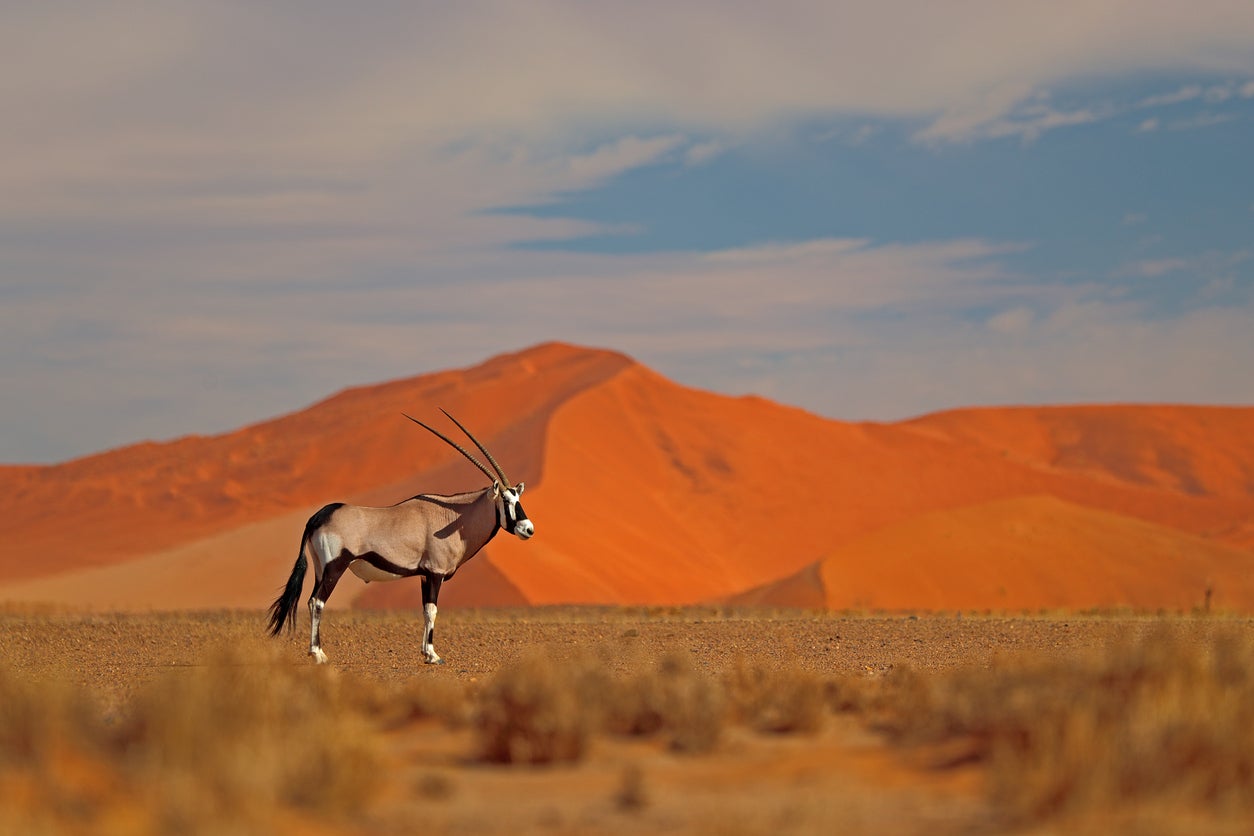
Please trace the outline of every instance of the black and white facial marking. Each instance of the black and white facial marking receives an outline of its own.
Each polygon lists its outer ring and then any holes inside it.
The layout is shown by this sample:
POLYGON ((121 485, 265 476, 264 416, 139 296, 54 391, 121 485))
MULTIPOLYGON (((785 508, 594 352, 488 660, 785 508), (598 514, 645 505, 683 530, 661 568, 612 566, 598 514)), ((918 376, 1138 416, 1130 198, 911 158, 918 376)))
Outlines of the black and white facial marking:
POLYGON ((534 533, 534 526, 527 516, 519 500, 520 495, 524 490, 526 484, 520 482, 516 487, 501 489, 498 501, 498 511, 501 527, 506 531, 518 537, 522 540, 528 540, 534 533))

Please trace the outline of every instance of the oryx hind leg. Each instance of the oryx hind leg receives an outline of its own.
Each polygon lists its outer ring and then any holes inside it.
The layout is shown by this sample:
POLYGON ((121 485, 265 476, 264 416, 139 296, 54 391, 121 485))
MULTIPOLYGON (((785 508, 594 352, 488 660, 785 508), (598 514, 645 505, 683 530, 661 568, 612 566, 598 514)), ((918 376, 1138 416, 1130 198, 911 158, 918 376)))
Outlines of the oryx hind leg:
POLYGON ((443 660, 439 657, 434 648, 434 629, 437 613, 437 601, 443 577, 433 574, 422 576, 422 589, 424 616, 424 627, 422 645, 422 653, 426 664, 444 664, 443 660))
POLYGON ((318 578, 308 602, 311 619, 311 640, 309 653, 319 665, 326 663, 329 659, 321 648, 320 631, 321 615, 327 601, 350 562, 350 557, 340 556, 326 563, 318 578))

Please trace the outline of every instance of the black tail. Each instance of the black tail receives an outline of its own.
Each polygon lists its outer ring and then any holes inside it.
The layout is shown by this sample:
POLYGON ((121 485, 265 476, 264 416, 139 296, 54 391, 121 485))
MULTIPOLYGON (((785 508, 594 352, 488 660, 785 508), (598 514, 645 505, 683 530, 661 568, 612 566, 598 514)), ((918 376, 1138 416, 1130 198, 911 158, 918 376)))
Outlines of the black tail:
POLYGON ((305 543, 304 538, 292 572, 283 591, 270 607, 269 631, 272 636, 277 636, 282 630, 286 621, 289 631, 295 628, 297 612, 296 605, 301 594, 307 566, 306 558, 304 553, 305 543))
POLYGON ((320 509, 307 521, 294 567, 284 590, 270 607, 269 631, 272 636, 276 636, 282 631, 285 621, 290 629, 294 629, 297 615, 296 604, 300 597, 307 566, 305 554, 306 547, 312 533, 330 520, 332 515, 344 503, 332 503, 320 509))

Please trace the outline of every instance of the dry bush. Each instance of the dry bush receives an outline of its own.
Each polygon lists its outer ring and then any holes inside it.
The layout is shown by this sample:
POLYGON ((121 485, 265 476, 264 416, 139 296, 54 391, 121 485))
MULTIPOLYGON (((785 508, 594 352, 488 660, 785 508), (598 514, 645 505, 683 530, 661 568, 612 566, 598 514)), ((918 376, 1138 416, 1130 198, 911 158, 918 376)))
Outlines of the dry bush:
POLYGON ((778 670, 762 666, 751 666, 741 659, 724 675, 725 686, 735 715, 739 721, 761 732, 778 733, 815 733, 820 729, 828 709, 829 698, 825 682, 814 674, 797 669, 778 670))
POLYGON ((360 809, 372 795, 380 750, 368 715, 363 709, 379 698, 372 686, 355 681, 350 688, 334 668, 282 665, 273 645, 248 644, 210 652, 205 666, 165 677, 139 696, 120 736, 128 763, 166 817, 166 824, 178 831, 224 809, 250 814, 278 806, 310 809, 322 813, 349 813, 360 809))
POLYGON ((398 686, 386 688, 380 685, 366 686, 359 683, 354 689, 353 696, 360 709, 372 716, 379 727, 391 731, 412 722, 427 720, 437 720, 451 728, 465 727, 472 719, 471 700, 464 685, 456 681, 434 676, 420 676, 398 686))
POLYGON ((700 673, 688 654, 674 652, 663 655, 652 667, 648 665, 619 681, 605 681, 603 693, 596 695, 603 711, 602 725, 606 730, 616 734, 639 735, 665 734, 671 750, 688 753, 707 752, 717 744, 725 724, 727 699, 716 682, 700 673))
POLYGON ((72 831, 84 832, 94 824, 112 821, 122 806, 117 803, 119 782, 107 765, 109 734, 99 712, 83 692, 63 681, 26 679, 5 668, 0 668, 0 833, 50 833, 72 831))
POLYGON ((330 670, 282 665, 269 647, 249 646, 213 652, 204 666, 171 672, 145 689, 127 709, 121 721, 109 724, 81 690, 63 682, 28 682, 0 671, 0 804, 11 832, 235 832, 259 830, 281 809, 340 815, 358 811, 373 794, 381 753, 365 705, 378 698, 369 686, 349 686, 330 670))
POLYGON ((104 725, 95 707, 81 690, 72 687, 63 680, 26 679, 4 667, 0 667, 0 767, 46 768, 67 747, 78 749, 96 749, 106 737, 104 725))
POLYGON ((1026 819, 1150 802, 1221 812, 1254 813, 1254 638, 1246 632, 1221 630, 1211 636, 1183 635, 1162 629, 1138 641, 1123 642, 1089 658, 1031 662, 996 671, 968 671, 928 678, 907 672, 895 677, 882 702, 882 725, 904 743, 966 742, 965 757, 987 762, 992 798, 1010 813, 1026 819))
POLYGON ((485 760, 504 763, 545 763, 577 760, 584 754, 590 736, 597 731, 626 735, 664 735, 671 750, 688 753, 708 752, 718 742, 725 720, 725 698, 717 683, 697 671, 690 658, 678 653, 665 655, 656 663, 618 678, 611 674, 607 665, 586 654, 561 663, 538 651, 499 671, 480 696, 476 722, 479 739, 479 755, 485 760))
POLYGON ((589 689, 583 680, 597 673, 583 660, 568 664, 555 664, 546 653, 534 652, 526 655, 513 665, 499 671, 482 693, 475 722, 478 734, 479 756, 489 762, 535 764, 573 761, 581 758, 596 724, 595 709, 584 696, 589 689))

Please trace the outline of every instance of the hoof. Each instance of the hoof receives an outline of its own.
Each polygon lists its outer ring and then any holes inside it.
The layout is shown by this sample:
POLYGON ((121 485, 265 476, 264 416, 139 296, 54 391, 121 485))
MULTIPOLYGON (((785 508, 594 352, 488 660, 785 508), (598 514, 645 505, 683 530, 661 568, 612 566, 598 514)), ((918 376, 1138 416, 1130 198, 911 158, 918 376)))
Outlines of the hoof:
POLYGON ((446 664, 442 658, 437 657, 433 659, 426 659, 424 663, 431 665, 441 665, 446 664))
POLYGON ((317 664, 325 664, 329 661, 327 655, 319 648, 310 651, 309 655, 312 657, 317 664))

